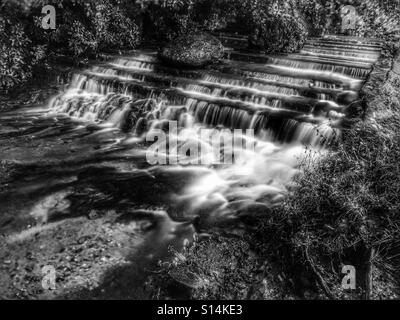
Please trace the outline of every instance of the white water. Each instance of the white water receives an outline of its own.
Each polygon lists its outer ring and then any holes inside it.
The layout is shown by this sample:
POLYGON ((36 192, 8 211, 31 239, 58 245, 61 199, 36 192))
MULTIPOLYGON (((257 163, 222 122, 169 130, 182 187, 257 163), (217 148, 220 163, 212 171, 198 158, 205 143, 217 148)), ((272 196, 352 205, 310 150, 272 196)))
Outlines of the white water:
MULTIPOLYGON (((177 147, 190 143, 201 146, 203 151, 196 156, 203 166, 181 165, 165 166, 162 170, 171 174, 189 169, 197 178, 178 193, 171 195, 171 202, 181 209, 183 215, 207 215, 213 219, 228 218, 239 215, 251 208, 270 208, 282 201, 293 178, 298 172, 299 161, 311 148, 316 155, 322 152, 328 143, 340 137, 340 130, 333 128, 345 116, 341 111, 346 106, 340 106, 334 100, 334 93, 316 93, 317 102, 329 103, 331 110, 321 115, 312 115, 312 107, 308 113, 292 109, 291 98, 305 99, 301 92, 315 88, 340 90, 346 87, 354 90, 359 87, 368 72, 356 68, 300 62, 278 59, 271 61, 274 73, 262 72, 263 65, 258 65, 257 71, 250 65, 241 69, 236 75, 199 72, 195 79, 182 75, 168 75, 168 71, 155 68, 155 57, 140 54, 133 59, 118 58, 104 66, 94 67, 83 74, 75 76, 68 90, 50 103, 51 112, 63 113, 90 121, 105 123, 116 128, 125 128, 127 119, 133 115, 135 119, 134 124, 119 143, 137 154, 140 143, 145 143, 146 137, 165 127, 168 121, 177 121, 180 127, 176 133, 169 133, 170 137, 178 141, 177 147), (212 127, 219 129, 254 129, 256 134, 252 142, 255 148, 251 150, 244 148, 236 151, 235 163, 214 165, 217 160, 210 139, 201 136, 201 130, 212 127), (160 84, 153 81, 163 81, 167 91, 157 90, 160 84), (145 130, 138 130, 138 124, 145 125, 145 130), (172 92, 169 96, 164 92, 172 92)), ((333 51, 329 54, 342 59, 344 54, 333 51)), ((316 50, 311 54, 324 55, 324 50, 316 50)), ((370 59, 371 55, 360 55, 362 61, 370 59)), ((141 149, 142 155, 146 156, 146 149, 141 149)), ((298 100, 306 105, 308 100, 298 100)), ((246 135, 240 138, 250 140, 246 135)), ((232 62, 233 70, 237 66, 232 62)), ((303 53, 310 54, 309 49, 303 53)))

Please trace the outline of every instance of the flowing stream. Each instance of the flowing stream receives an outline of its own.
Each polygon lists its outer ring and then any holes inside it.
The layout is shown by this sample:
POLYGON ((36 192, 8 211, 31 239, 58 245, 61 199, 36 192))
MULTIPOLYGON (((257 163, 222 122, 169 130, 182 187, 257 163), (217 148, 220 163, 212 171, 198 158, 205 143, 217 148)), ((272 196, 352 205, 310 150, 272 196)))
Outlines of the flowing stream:
POLYGON ((250 214, 264 215, 284 199, 294 175, 298 172, 299 161, 307 152, 322 153, 331 142, 339 139, 349 106, 359 99, 359 91, 380 54, 379 44, 372 41, 333 36, 310 40, 300 53, 281 56, 271 56, 235 51, 220 65, 204 70, 180 70, 162 65, 153 51, 139 50, 125 56, 118 56, 74 75, 65 91, 52 98, 48 105, 34 108, 13 110, 0 115, 1 126, 0 139, 22 139, 25 135, 37 141, 38 148, 3 153, 1 159, 15 160, 28 166, 25 176, 14 182, 6 181, 1 184, 8 191, 0 197, 3 210, 13 210, 42 223, 87 213, 94 209, 113 209, 119 212, 150 216, 159 222, 160 227, 154 247, 168 239, 178 239, 180 243, 194 231, 205 232, 214 227, 237 226, 241 224, 241 218, 250 214), (156 136, 164 131, 169 142, 161 157, 168 160, 165 165, 149 164, 148 152, 152 145, 148 138, 156 136), (206 130, 219 133, 221 140, 227 142, 222 146, 223 154, 214 152, 212 137, 201 134, 206 130), (43 141, 63 141, 55 147, 44 145, 43 141), (171 123, 176 124, 178 128, 171 130, 171 123), (187 159, 187 150, 194 150, 187 159))

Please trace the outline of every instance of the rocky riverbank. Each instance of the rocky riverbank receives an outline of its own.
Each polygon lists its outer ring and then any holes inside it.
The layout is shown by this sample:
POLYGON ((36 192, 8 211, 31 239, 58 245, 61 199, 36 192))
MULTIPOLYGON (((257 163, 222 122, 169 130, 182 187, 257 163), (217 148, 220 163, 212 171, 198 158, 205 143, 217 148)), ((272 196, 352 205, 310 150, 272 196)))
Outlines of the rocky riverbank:
POLYGON ((36 130, 29 133, 29 121, 36 121, 35 113, 30 119, 19 118, 17 114, 27 113, 39 106, 45 106, 49 98, 63 88, 55 82, 46 89, 34 87, 1 100, 1 115, 3 124, 1 128, 0 157, 0 294, 0 299, 140 299, 147 298, 144 288, 144 283, 148 273, 157 267, 158 256, 150 257, 148 247, 152 245, 157 246, 157 237, 161 227, 153 217, 152 212, 155 208, 136 206, 143 210, 135 214, 135 204, 130 205, 129 219, 121 219, 121 215, 127 211, 92 208, 89 201, 100 201, 103 196, 92 189, 87 188, 75 210, 65 212, 65 208, 71 204, 68 198, 72 187, 78 195, 78 189, 68 185, 74 178, 74 165, 68 167, 68 163, 76 161, 77 172, 85 167, 85 157, 93 148, 93 144, 83 139, 77 141, 67 135, 61 139, 57 134, 53 135, 48 131, 47 123, 37 129, 44 135, 40 139, 36 130), (44 265, 54 267, 56 277, 55 290, 49 290, 42 287, 44 265), (4 125, 10 115, 14 125, 20 122, 19 129, 4 125))

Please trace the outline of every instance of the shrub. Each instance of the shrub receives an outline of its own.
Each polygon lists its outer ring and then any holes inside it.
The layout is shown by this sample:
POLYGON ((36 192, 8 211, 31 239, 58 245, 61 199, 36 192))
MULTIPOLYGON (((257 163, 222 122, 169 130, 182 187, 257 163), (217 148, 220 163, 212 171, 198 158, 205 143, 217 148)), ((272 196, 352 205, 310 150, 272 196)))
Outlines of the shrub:
POLYGON ((154 42, 162 42, 169 41, 187 32, 198 29, 193 18, 194 13, 193 6, 195 0, 174 0, 172 1, 165 1, 160 3, 152 2, 147 3, 142 12, 142 20, 144 36, 147 41, 154 42))
POLYGON ((2 35, 0 38, 0 90, 7 92, 16 86, 22 84, 31 77, 33 68, 43 60, 45 56, 45 46, 34 46, 28 36, 24 29, 24 22, 21 18, 18 6, 13 2, 0 5, 1 12, 0 17, 0 32, 2 35))
POLYGON ((30 74, 30 69, 27 65, 27 59, 29 55, 29 46, 30 42, 24 33, 23 28, 20 24, 14 25, 6 18, 0 16, 0 31, 3 35, 0 39, 0 85, 3 90, 7 91, 18 83, 22 82, 28 78, 30 74))
POLYGON ((189 298, 199 300, 229 299, 227 300, 248 298, 251 291, 251 286, 255 284, 254 274, 258 267, 258 263, 255 257, 249 250, 249 246, 247 242, 236 238, 226 238, 215 236, 216 237, 196 243, 192 246, 188 247, 181 253, 173 251, 174 257, 172 261, 164 263, 159 273, 151 277, 147 284, 147 287, 155 299, 175 298, 189 298))
POLYGON ((4 36, 0 37, 0 85, 2 89, 7 91, 30 78, 36 66, 44 62, 44 58, 56 54, 62 54, 71 55, 76 58, 84 58, 96 55, 100 50, 117 49, 132 49, 139 43, 140 38, 139 29, 132 19, 124 13, 124 8, 131 8, 125 0, 103 0, 92 2, 81 0, 28 0, 22 1, 10 0, 0 4, 1 11, 0 16, 0 30, 4 36), (55 5, 57 14, 57 25, 56 30, 44 30, 41 25, 41 9, 46 4, 55 5))
POLYGON ((362 23, 358 28, 357 33, 361 36, 384 38, 385 41, 393 40, 392 36, 400 35, 400 2, 396 0, 377 1, 367 0, 361 2, 358 9, 362 19, 362 23))
MULTIPOLYGON (((194 10, 196 13, 195 20, 201 28, 211 31, 217 30, 224 29, 230 25, 239 22, 237 21, 243 22, 240 17, 243 16, 244 10, 243 2, 239 0, 197 0, 194 5, 194 10)), ((240 23, 240 27, 245 28, 247 26, 240 23)))
POLYGON ((94 2, 90 2, 82 0, 53 0, 49 1, 39 0, 34 0, 31 4, 31 8, 32 18, 36 17, 34 23, 36 27, 32 33, 32 37, 36 42, 43 43, 48 43, 51 49, 56 50, 66 50, 76 56, 85 56, 97 53, 99 50, 112 49, 133 49, 139 42, 140 38, 138 26, 128 17, 123 13, 123 9, 119 5, 121 1, 115 0, 103 0, 94 2), (54 5, 61 14, 57 14, 57 26, 56 30, 43 30, 41 27, 40 13, 42 7, 47 4, 54 5))
POLYGON ((299 49, 304 43, 306 39, 307 33, 304 23, 291 3, 287 3, 277 0, 264 1, 248 0, 246 3, 246 14, 248 21, 250 33, 250 43, 252 47, 263 50, 267 52, 293 52, 299 49))
POLYGON ((289 5, 285 1, 275 0, 262 1, 256 0, 248 0, 244 1, 234 0, 184 0, 180 1, 170 1, 160 4, 151 3, 145 8, 143 22, 147 40, 168 41, 180 35, 195 31, 212 31, 224 29, 231 26, 245 34, 251 34, 251 44, 255 47, 271 52, 289 52, 296 51, 306 40, 307 32, 305 24, 293 3, 289 5))
POLYGON ((295 0, 295 4, 301 14, 303 18, 307 24, 307 28, 310 35, 315 36, 319 36, 325 32, 326 30, 330 8, 329 7, 329 2, 318 0, 295 0))

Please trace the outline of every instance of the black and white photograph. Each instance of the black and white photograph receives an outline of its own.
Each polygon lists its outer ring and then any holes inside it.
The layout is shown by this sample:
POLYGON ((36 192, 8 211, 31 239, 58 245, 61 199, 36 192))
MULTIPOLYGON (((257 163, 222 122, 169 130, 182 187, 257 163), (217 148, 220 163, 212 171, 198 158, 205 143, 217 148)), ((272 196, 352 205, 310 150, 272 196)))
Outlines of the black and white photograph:
POLYGON ((0 0, 0 300, 128 300, 158 303, 150 310, 152 317, 189 318, 205 315, 239 317, 249 311, 246 302, 299 301, 400 300, 400 0, 0 0))

